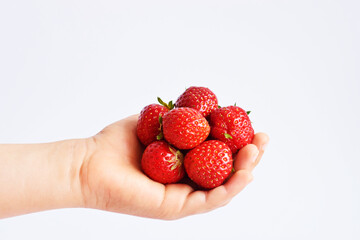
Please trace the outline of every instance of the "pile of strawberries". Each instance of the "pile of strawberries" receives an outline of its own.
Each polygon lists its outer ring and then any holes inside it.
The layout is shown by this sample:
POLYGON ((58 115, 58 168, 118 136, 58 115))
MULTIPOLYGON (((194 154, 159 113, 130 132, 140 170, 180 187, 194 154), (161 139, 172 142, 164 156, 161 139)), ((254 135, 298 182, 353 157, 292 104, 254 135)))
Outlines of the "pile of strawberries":
POLYGON ((233 168, 233 154, 246 145, 252 142, 254 132, 247 112, 237 106, 219 107, 216 95, 209 89, 205 87, 190 87, 174 102, 165 103, 158 97, 159 104, 152 104, 143 108, 140 114, 137 125, 137 135, 139 139, 146 147, 141 160, 141 166, 144 173, 152 179, 164 184, 179 182, 187 174, 189 178, 199 186, 206 189, 214 188, 222 184, 230 174, 233 168))

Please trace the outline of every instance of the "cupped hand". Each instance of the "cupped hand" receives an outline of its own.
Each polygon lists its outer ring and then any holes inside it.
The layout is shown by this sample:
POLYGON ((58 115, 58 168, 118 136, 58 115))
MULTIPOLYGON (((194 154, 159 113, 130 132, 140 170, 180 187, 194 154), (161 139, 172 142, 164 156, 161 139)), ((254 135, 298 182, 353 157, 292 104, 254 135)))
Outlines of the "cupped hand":
POLYGON ((88 153, 80 169, 80 178, 85 207, 145 217, 163 219, 176 219, 195 214, 207 212, 225 205, 247 185, 252 181, 252 169, 259 163, 269 139, 265 133, 256 133, 252 143, 242 148, 234 158, 234 165, 235 171, 229 179, 222 185, 209 191, 196 189, 187 184, 182 183, 170 184, 165 185, 152 180, 143 173, 140 166, 141 156, 144 148, 138 140, 136 134, 137 114, 109 125, 96 135, 88 139, 88 153))

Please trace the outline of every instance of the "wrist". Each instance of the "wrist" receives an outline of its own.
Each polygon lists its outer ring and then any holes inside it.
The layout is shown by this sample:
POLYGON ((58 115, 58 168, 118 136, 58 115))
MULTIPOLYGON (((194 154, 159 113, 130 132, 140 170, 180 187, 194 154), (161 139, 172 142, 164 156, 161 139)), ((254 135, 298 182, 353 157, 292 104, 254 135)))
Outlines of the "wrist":
POLYGON ((84 180, 82 176, 84 167, 86 165, 89 153, 89 139, 73 139, 71 140, 66 140, 65 143, 67 151, 65 151, 67 155, 66 158, 69 160, 66 161, 68 166, 66 172, 65 171, 66 179, 64 182, 66 191, 64 195, 67 195, 69 200, 68 205, 64 207, 85 207, 85 203, 84 194, 83 184, 84 180))
POLYGON ((89 186, 89 164, 91 157, 95 154, 96 148, 96 142, 93 136, 88 138, 71 140, 69 140, 70 146, 71 169, 68 173, 68 177, 70 185, 71 192, 73 205, 72 207, 93 207, 94 203, 92 203, 91 198, 91 192, 89 186))
POLYGON ((91 178, 89 178, 89 171, 93 173, 93 169, 90 164, 92 156, 96 154, 96 147, 97 143, 95 140, 95 136, 84 139, 76 140, 74 150, 73 162, 73 166, 74 172, 69 174, 70 180, 74 190, 74 202, 77 203, 77 207, 96 208, 97 200, 90 188, 91 182, 91 178))

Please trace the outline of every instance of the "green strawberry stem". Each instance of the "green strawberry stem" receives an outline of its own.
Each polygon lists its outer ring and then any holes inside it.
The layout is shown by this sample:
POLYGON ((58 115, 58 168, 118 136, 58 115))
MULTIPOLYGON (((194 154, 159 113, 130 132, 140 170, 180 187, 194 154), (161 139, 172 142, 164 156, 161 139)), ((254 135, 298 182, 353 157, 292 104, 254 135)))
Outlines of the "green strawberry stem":
POLYGON ((162 140, 164 137, 162 129, 163 127, 162 128, 163 124, 162 125, 163 120, 162 122, 163 119, 161 115, 159 115, 159 122, 160 126, 159 128, 160 132, 156 137, 157 140, 162 140))
POLYGON ((172 101, 168 102, 170 103, 166 103, 159 97, 157 97, 158 102, 162 105, 169 109, 170 110, 172 110, 174 107, 174 105, 172 101))
POLYGON ((164 132, 160 132, 156 137, 157 140, 162 140, 164 138, 163 133, 164 132))

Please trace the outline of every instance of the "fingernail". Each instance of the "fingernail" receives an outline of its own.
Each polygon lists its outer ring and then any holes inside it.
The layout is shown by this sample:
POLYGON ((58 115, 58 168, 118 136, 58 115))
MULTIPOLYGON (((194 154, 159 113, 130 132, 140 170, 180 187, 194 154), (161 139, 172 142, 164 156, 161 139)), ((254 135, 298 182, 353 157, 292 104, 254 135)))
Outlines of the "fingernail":
POLYGON ((253 164, 255 162, 258 156, 259 152, 258 149, 257 151, 253 153, 252 160, 253 164))
POLYGON ((266 147, 267 149, 268 143, 264 143, 266 144, 262 145, 261 150, 264 151, 265 151, 266 147))

